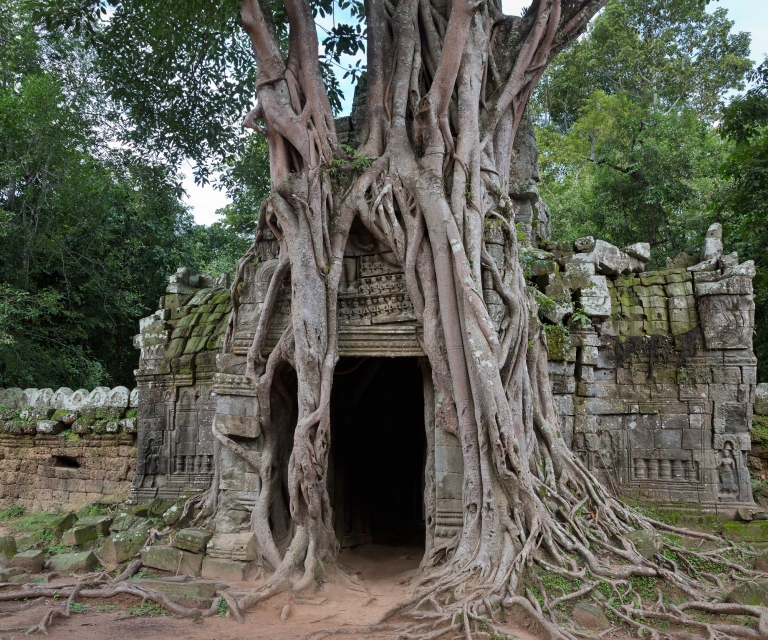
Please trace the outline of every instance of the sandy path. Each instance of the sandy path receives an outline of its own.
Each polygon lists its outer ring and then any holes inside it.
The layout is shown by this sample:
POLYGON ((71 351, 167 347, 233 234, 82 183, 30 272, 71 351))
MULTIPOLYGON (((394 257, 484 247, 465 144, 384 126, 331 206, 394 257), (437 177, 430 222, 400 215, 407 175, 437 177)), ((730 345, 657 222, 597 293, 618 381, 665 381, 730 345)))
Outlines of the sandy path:
MULTIPOLYGON (((103 601, 109 605, 118 605, 120 609, 98 613, 92 600, 83 602, 92 606, 86 612, 73 614, 70 620, 56 620, 49 637, 82 640, 287 640, 300 639, 324 631, 343 632, 333 637, 383 639, 393 638, 395 634, 390 631, 371 633, 366 627, 373 623, 388 609, 408 594, 408 585, 404 583, 417 569, 422 553, 422 549, 403 547, 384 547, 372 545, 342 551, 338 561, 350 578, 336 580, 334 584, 326 584, 314 593, 300 597, 281 594, 258 606, 246 615, 245 624, 241 625, 229 618, 215 616, 195 622, 170 616, 138 617, 129 613, 128 609, 138 607, 140 600, 122 596, 119 602, 103 601), (291 603, 289 618, 283 623, 279 618, 284 605, 291 603)), ((21 639, 29 626, 38 624, 48 607, 42 605, 29 610, 0 618, 0 640, 21 639)), ((508 624, 509 632, 520 640, 534 640, 538 636, 508 624)), ((235 583, 231 590, 251 588, 253 583, 235 583)))

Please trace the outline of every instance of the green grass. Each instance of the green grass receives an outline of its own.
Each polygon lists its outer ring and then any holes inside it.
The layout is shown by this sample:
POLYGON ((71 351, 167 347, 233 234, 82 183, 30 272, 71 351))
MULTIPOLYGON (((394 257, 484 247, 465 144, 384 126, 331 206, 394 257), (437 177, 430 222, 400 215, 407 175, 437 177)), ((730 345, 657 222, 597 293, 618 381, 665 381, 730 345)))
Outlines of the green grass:
POLYGON ((13 505, 6 509, 0 510, 0 521, 2 521, 19 518, 24 515, 24 507, 20 505, 13 505))
POLYGON ((156 616, 164 616, 168 615, 161 606, 154 603, 145 603, 137 607, 128 611, 132 615, 141 617, 156 616))

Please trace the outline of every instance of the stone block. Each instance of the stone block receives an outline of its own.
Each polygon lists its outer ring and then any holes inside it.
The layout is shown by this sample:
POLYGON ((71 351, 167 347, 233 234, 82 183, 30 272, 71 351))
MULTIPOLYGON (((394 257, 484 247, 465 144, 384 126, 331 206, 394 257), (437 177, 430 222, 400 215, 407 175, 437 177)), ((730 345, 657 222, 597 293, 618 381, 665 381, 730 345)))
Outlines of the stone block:
POLYGON ((704 242, 700 256, 700 261, 706 261, 719 258, 722 254, 723 250, 723 244, 722 240, 723 234, 723 229, 721 223, 713 223, 708 229, 705 236, 704 242))
POLYGON ((98 553, 99 558, 108 565, 115 565, 130 559, 138 553, 143 547, 149 535, 149 526, 140 526, 120 533, 114 534, 107 539, 104 545, 98 553))
POLYGON ((8 567, 0 569, 0 582, 13 582, 12 578, 20 576, 30 576, 23 568, 17 567, 8 567))
POLYGON ((663 545, 663 540, 660 534, 654 531, 646 530, 639 530, 629 532, 624 536, 632 542, 639 554, 650 561, 663 545))
POLYGON ((586 253, 590 252, 594 249, 595 245, 595 238, 592 236, 587 236, 579 238, 574 241, 574 247, 576 251, 582 253, 586 253))
POLYGON ((752 279, 745 276, 735 276, 712 282, 697 282, 695 286, 696 296, 701 297, 719 295, 751 295, 753 292, 752 279))
POLYGON ((690 281, 685 281, 683 282, 665 284, 665 292, 668 297, 679 297, 687 301, 689 296, 693 296, 693 287, 690 281))
POLYGON ((171 600, 177 604, 187 607, 206 609, 211 606, 217 587, 215 582, 196 581, 183 583, 165 581, 161 579, 130 579, 127 584, 133 584, 162 592, 171 600))
POLYGON ((97 539, 98 537, 97 526, 94 524, 83 524, 77 523, 74 527, 66 531, 61 538, 61 542, 63 546, 79 546, 97 539))
MULTIPOLYGON (((245 561, 255 560, 258 556, 258 549, 255 535, 251 532, 244 533, 220 534, 214 535, 207 545, 207 555, 213 558, 218 558, 245 561)), ((447 474, 459 476, 461 474, 447 474)))
POLYGON ((663 429, 655 432, 654 437, 655 447, 663 449, 681 449, 683 431, 679 430, 671 430, 663 429))
MULTIPOLYGON (((216 423, 217 427, 222 434, 248 438, 257 438, 262 434, 258 417, 240 416, 221 414, 217 414, 216 423)), ((253 398, 254 402, 257 400, 253 398)))
POLYGON ((706 345, 709 350, 734 349, 752 349, 752 334, 754 327, 754 301, 751 296, 725 295, 713 295, 699 299, 699 312, 706 345))
POLYGON ((630 256, 638 259, 643 262, 649 262, 651 255, 651 248, 649 243, 639 242, 640 243, 635 243, 622 248, 622 251, 630 256))
POLYGON ((574 408, 573 397, 570 395, 554 395, 554 401, 556 410, 558 415, 574 415, 574 408))
POLYGON ((68 512, 68 513, 54 520, 50 525, 56 536, 61 537, 65 531, 73 527, 78 519, 77 515, 73 512, 68 512))
POLYGON ((206 546, 212 535, 210 531, 203 529, 193 529, 189 528, 178 531, 173 537, 172 547, 188 551, 194 553, 204 553, 206 546))
POLYGON ((162 518, 164 523, 169 526, 175 524, 180 518, 183 512, 183 504, 177 502, 172 506, 164 512, 162 518))
POLYGON ((202 564, 201 578, 211 580, 221 580, 227 582, 236 582, 245 580, 246 571, 249 565, 247 562, 218 558, 204 557, 202 564))
POLYGON ((581 348, 579 359, 580 364, 585 365, 589 365, 596 366, 598 363, 598 355, 599 357, 598 347, 594 346, 585 346, 581 348))
POLYGON ((611 626, 610 621, 599 606, 586 602, 579 602, 573 607, 572 614, 572 618, 582 627, 586 629, 598 630, 607 629, 611 626))
POLYGON ((110 528, 113 522, 113 518, 111 516, 103 515, 101 516, 92 516, 83 518, 78 521, 77 525, 92 525, 96 527, 97 534, 103 536, 108 536, 110 532, 110 528))
POLYGON ((44 553, 40 550, 29 550, 17 554, 10 560, 9 567, 18 567, 32 574, 40 573, 42 571, 44 563, 44 553))
POLYGON ((687 429, 682 432, 682 448, 688 450, 700 450, 702 445, 703 437, 703 433, 699 430, 687 429))
POLYGON ((755 521, 748 523, 736 521, 723 523, 722 528, 723 536, 727 539, 734 542, 744 542, 753 543, 757 542, 764 543, 768 543, 768 521, 755 521))
POLYGON ((153 545, 142 549, 141 554, 142 562, 145 566, 174 573, 176 575, 197 575, 200 571, 202 564, 203 555, 180 550, 171 546, 159 545, 153 545))
POLYGON ((67 425, 57 421, 51 420, 39 420, 36 424, 36 432, 45 435, 57 435, 67 429, 67 425))
POLYGON ((150 502, 148 506, 148 516, 161 517, 174 503, 175 501, 161 498, 156 498, 150 502))
POLYGON ((51 559, 51 570, 59 572, 85 572, 94 570, 98 565, 98 561, 94 553, 90 551, 76 553, 67 553, 54 555, 51 559))
POLYGON ((10 536, 0 536, 0 555, 1 555, 9 559, 13 557, 17 554, 17 548, 16 543, 14 537, 10 536))
POLYGON ((742 605, 757 606, 768 606, 768 581, 764 580, 755 580, 743 584, 737 587, 725 596, 725 602, 742 605))
POLYGON ((755 388, 754 413, 760 415, 768 415, 768 383, 759 383, 755 388))

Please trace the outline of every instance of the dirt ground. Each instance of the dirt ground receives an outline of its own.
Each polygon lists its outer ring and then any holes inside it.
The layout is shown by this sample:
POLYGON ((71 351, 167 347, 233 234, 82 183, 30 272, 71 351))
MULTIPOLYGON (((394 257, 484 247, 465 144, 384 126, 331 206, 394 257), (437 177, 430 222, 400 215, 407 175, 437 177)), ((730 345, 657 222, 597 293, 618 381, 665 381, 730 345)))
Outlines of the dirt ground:
MULTIPOLYGON (((57 619, 49 632, 51 638, 86 640, 262 640, 318 639, 324 637, 338 637, 376 639, 395 638, 395 629, 387 629, 371 632, 369 628, 384 612, 407 595, 409 591, 406 581, 415 573, 423 552, 420 548, 367 545, 342 551, 338 562, 348 577, 341 577, 312 594, 292 597, 286 592, 257 606, 246 615, 244 624, 239 624, 233 619, 217 615, 196 621, 165 615, 138 616, 134 613, 141 602, 121 595, 120 600, 97 602, 85 599, 81 602, 88 607, 85 611, 74 613, 69 620, 57 619), (290 603, 290 611, 286 622, 280 620, 281 611, 290 603)), ((50 607, 64 605, 49 600, 48 605, 42 605, 10 615, 0 615, 0 640, 21 639, 29 627, 37 625, 50 607)), ((506 628, 509 635, 520 640, 536 640, 537 634, 509 623, 506 628)), ((256 583, 232 583, 230 591, 240 591, 252 587, 256 583)))

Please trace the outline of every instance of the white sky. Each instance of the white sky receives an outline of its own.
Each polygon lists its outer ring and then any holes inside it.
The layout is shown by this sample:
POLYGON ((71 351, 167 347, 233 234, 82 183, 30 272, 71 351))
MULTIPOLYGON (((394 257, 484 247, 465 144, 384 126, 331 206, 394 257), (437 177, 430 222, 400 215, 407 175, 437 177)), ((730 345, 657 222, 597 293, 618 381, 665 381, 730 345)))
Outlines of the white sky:
MULTIPOLYGON (((710 11, 720 7, 728 9, 729 18, 735 21, 734 31, 749 31, 752 36, 751 58, 759 64, 768 53, 768 2, 764 0, 713 0, 708 7, 710 11)), ((186 177, 182 184, 187 194, 185 201, 191 206, 195 221, 199 224, 210 225, 220 218, 215 212, 230 202, 223 192, 215 188, 215 183, 200 187, 194 184, 191 167, 187 166, 182 170, 186 177)), ((503 0, 504 13, 519 15, 522 9, 530 4, 530 0, 503 0)), ((347 86, 342 85, 346 96, 345 113, 351 104, 352 94, 351 88, 347 82, 347 86)))

